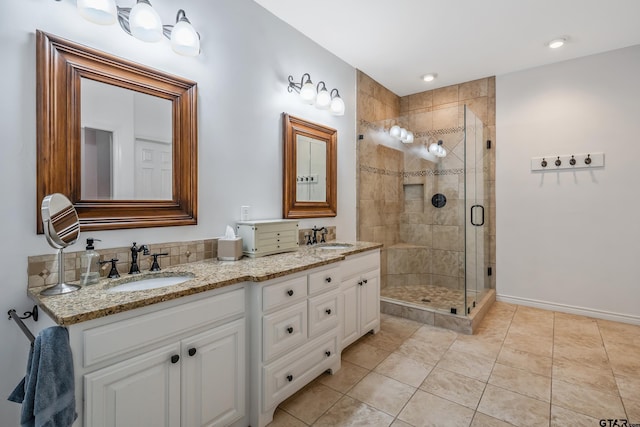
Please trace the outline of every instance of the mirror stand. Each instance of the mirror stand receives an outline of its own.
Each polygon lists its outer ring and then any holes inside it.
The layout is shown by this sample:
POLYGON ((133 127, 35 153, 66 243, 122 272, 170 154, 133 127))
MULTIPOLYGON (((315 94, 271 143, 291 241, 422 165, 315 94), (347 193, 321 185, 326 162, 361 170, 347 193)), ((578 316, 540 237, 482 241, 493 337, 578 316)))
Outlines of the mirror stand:
POLYGON ((58 283, 55 285, 42 291, 40 294, 44 296, 58 295, 73 292, 81 288, 79 285, 68 284, 64 283, 65 270, 64 265, 64 248, 59 248, 58 253, 58 283))

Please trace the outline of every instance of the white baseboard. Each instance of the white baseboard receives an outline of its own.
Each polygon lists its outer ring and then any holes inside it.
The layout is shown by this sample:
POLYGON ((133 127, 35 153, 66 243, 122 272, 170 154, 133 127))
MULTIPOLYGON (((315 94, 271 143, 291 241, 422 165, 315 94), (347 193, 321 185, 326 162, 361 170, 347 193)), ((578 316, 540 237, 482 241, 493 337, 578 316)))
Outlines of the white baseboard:
POLYGON ((511 296, 500 294, 496 294, 496 301, 498 301, 548 310, 561 312, 608 320, 632 324, 636 325, 640 325, 640 316, 629 315, 594 309, 555 303, 526 298, 511 296))

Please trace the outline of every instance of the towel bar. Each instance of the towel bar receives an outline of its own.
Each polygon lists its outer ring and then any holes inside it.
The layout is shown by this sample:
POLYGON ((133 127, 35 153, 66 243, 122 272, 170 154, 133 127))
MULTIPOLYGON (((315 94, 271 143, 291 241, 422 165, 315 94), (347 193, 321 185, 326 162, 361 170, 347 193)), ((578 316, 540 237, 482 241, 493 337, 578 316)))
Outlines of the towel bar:
POLYGON ((34 321, 38 321, 38 308, 36 304, 30 312, 24 312, 22 317, 18 315, 15 309, 10 309, 8 312, 9 319, 13 319, 22 331, 27 337, 30 341, 32 345, 35 341, 35 337, 22 320, 33 316, 34 321))

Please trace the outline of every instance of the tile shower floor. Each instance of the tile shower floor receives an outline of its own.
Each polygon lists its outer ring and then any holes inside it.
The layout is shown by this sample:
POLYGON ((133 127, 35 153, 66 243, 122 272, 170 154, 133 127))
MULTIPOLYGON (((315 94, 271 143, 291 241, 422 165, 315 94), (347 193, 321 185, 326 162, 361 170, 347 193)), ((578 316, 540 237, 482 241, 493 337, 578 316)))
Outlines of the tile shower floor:
POLYGON ((342 355, 342 369, 334 375, 323 374, 280 405, 270 426, 397 426, 600 426, 599 419, 627 419, 630 423, 640 423, 640 326, 619 323, 495 302, 475 334, 471 336, 383 314, 380 333, 367 335, 346 349, 342 355))
MULTIPOLYGON (((450 313, 451 308, 456 308, 459 315, 464 313, 463 307, 464 305, 464 291, 440 286, 424 285, 402 285, 400 286, 387 286, 381 290, 381 297, 405 302, 416 305, 444 311, 450 313)), ((467 307, 472 309, 475 293, 468 292, 467 307)))

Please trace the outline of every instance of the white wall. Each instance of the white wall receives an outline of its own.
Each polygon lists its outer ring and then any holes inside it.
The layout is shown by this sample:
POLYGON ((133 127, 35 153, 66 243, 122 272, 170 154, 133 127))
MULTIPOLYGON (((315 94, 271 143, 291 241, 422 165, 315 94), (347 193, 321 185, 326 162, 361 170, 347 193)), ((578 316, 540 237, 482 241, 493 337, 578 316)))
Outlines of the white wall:
POLYGON ((638 217, 640 202, 638 187, 640 181, 640 45, 606 53, 509 74, 497 77, 496 119, 497 139, 496 187, 497 217, 497 295, 503 300, 640 324, 640 225, 638 217), (530 157, 596 152, 605 152, 605 167, 597 170, 535 173, 530 171, 530 157))
MULTIPOLYGON (((282 215, 282 134, 281 113, 286 112, 338 129, 338 216, 334 219, 303 220, 301 226, 336 225, 339 238, 355 240, 355 70, 249 0, 156 0, 153 4, 166 24, 174 19, 178 7, 183 8, 202 37, 202 54, 196 58, 184 58, 173 53, 165 40, 157 45, 146 44, 127 35, 117 26, 102 27, 84 20, 76 13, 74 0, 26 0, 1 3, 0 9, 0 50, 3 64, 0 91, 5 99, 0 104, 0 184, 3 206, 0 210, 0 270, 2 274, 0 309, 5 314, 11 307, 23 312, 33 304, 26 296, 28 256, 52 252, 42 235, 36 235, 36 145, 35 30, 39 29, 198 82, 199 158, 199 214, 197 226, 95 232, 91 236, 102 239, 100 247, 128 246, 133 241, 144 243, 201 239, 222 235, 226 225, 239 218, 241 205, 252 205, 252 218, 276 218, 282 215), (335 117, 300 102, 286 90, 288 74, 298 79, 305 72, 339 90, 347 107, 345 117, 335 117)), ((0 321, 0 426, 18 425, 19 405, 5 401, 6 397, 24 374, 29 344, 16 325, 8 320, 0 321)), ((84 247, 80 241, 69 250, 80 250, 84 247)), ((38 326, 29 320, 26 324, 35 330, 38 326)), ((90 236, 82 232, 81 239, 90 236)))

